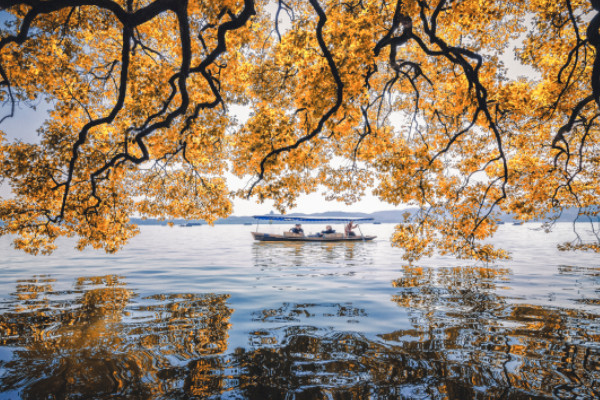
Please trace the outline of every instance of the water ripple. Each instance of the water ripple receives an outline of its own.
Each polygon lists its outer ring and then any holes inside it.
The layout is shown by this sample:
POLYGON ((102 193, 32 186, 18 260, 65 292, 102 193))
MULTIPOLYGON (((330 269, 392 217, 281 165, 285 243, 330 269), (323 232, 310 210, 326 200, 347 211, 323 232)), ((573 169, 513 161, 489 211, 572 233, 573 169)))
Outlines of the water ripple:
POLYGON ((523 226, 502 226, 494 241, 512 251, 513 260, 496 265, 469 263, 449 257, 435 257, 410 266, 402 261, 399 252, 387 242, 392 225, 362 227, 379 237, 374 243, 336 243, 274 244, 252 243, 248 229, 236 225, 188 229, 145 226, 129 247, 115 256, 89 250, 79 253, 62 246, 55 255, 35 258, 10 250, 6 238, 0 238, 3 253, 0 270, 0 398, 265 399, 494 399, 548 398, 585 399, 600 398, 600 266, 595 255, 559 253, 553 245, 564 239, 570 228, 564 225, 549 237, 523 226))

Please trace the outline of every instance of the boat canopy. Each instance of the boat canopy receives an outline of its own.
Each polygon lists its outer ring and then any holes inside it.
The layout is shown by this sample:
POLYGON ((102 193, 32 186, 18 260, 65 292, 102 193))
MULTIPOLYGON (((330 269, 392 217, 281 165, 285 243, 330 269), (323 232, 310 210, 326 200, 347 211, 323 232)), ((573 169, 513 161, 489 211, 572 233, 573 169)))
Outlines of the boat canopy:
POLYGON ((258 220, 277 221, 290 221, 313 222, 333 222, 331 223, 351 222, 349 221, 358 222, 373 221, 375 218, 365 217, 305 217, 299 216, 277 215, 271 215, 256 215, 252 217, 258 220))

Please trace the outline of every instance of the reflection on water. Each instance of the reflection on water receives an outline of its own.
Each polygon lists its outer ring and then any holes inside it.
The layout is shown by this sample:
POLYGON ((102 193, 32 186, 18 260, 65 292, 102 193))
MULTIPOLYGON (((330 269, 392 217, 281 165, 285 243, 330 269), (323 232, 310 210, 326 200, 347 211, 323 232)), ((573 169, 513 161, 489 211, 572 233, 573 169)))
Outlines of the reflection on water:
MULTIPOLYGON (((228 305, 228 295, 160 294, 139 298, 120 276, 78 277, 71 291, 53 291, 53 277, 39 276, 17 282, 15 290, 3 305, 4 312, 0 317, 1 345, 13 351, 11 359, 0 364, 4 372, 1 382, 4 393, 18 393, 21 398, 105 398, 113 396, 132 398, 191 398, 310 399, 423 398, 436 399, 555 398, 584 399, 598 398, 600 385, 600 322, 598 316, 587 312, 508 303, 496 290, 510 274, 508 269, 476 267, 433 268, 406 266, 392 284, 396 292, 391 301, 408 312, 411 327, 382 333, 373 339, 359 333, 320 327, 311 321, 358 320, 368 317, 368 311, 351 303, 284 303, 276 309, 256 310, 251 317, 258 328, 248 333, 247 347, 227 350, 229 319, 233 311, 228 305)), ((598 270, 565 268, 565 273, 598 276, 598 270)))
POLYGON ((600 393, 600 326, 599 315, 568 309, 559 309, 523 304, 508 304, 505 298, 496 294, 496 287, 509 274, 507 270, 491 268, 443 268, 436 270, 429 268, 405 267, 403 276, 392 283, 400 290, 391 300, 409 310, 414 330, 398 331, 382 336, 386 340, 398 342, 415 354, 427 354, 427 362, 440 367, 439 377, 427 385, 435 382, 440 394, 451 380, 472 396, 478 391, 489 393, 495 390, 500 397, 510 396, 516 398, 527 395, 551 398, 596 398, 600 393))
POLYGON ((347 267, 373 264, 372 256, 374 245, 372 242, 331 242, 327 243, 299 242, 255 242, 252 247, 254 264, 264 268, 283 268, 303 266, 312 266, 319 267, 325 265, 339 265, 340 263, 347 267))
POLYGON ((546 308, 528 305, 510 305, 494 291, 510 272, 505 269, 475 267, 439 268, 404 267, 402 276, 392 283, 399 290, 392 300, 410 313, 411 327, 379 335, 381 340, 373 340, 356 333, 319 330, 310 326, 310 318, 323 316, 360 315, 366 311, 349 306, 332 305, 316 304, 287 304, 276 310, 264 310, 256 316, 261 321, 304 321, 304 325, 252 332, 250 342, 252 346, 244 352, 239 361, 248 375, 240 378, 250 398, 259 398, 259 393, 267 394, 269 398, 285 398, 286 393, 294 393, 297 398, 373 398, 496 399, 500 398, 521 399, 546 398, 591 399, 600 396, 600 322, 597 315, 579 311, 546 308))
POLYGON ((0 399, 109 399, 413 399, 600 399, 600 267, 596 266, 514 263, 497 266, 461 265, 455 259, 402 267, 389 248, 380 243, 253 243, 242 246, 224 245, 205 231, 192 230, 202 236, 204 253, 184 252, 197 238, 157 236, 156 243, 146 239, 137 256, 161 245, 174 248, 166 258, 143 258, 137 265, 126 251, 111 274, 81 277, 82 263, 107 272, 111 268, 88 255, 54 261, 58 267, 43 268, 48 259, 28 258, 24 268, 16 256, 0 277, 0 399), (45 276, 26 272, 45 270, 45 276))
POLYGON ((54 292, 52 284, 55 280, 48 277, 37 277, 19 282, 10 300, 2 305, 6 311, 0 316, 1 344, 13 350, 12 359, 1 364, 4 373, 0 382, 4 391, 20 391, 23 398, 98 398, 115 395, 131 398, 157 398, 164 395, 175 396, 185 393, 200 396, 217 393, 221 385, 223 365, 211 356, 221 354, 227 349, 228 319, 232 311, 226 304, 228 295, 163 294, 152 296, 133 302, 135 295, 118 276, 78 278, 70 292, 54 292))

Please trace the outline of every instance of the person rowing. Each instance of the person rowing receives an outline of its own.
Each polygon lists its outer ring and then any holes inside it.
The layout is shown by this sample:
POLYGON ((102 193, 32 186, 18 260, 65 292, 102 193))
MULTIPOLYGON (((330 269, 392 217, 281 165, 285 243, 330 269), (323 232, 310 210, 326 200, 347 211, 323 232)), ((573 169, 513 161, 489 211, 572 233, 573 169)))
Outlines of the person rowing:
POLYGON ((346 237, 352 237, 356 236, 355 232, 353 232, 353 229, 359 226, 354 224, 353 225, 353 221, 350 221, 345 227, 345 233, 346 237))

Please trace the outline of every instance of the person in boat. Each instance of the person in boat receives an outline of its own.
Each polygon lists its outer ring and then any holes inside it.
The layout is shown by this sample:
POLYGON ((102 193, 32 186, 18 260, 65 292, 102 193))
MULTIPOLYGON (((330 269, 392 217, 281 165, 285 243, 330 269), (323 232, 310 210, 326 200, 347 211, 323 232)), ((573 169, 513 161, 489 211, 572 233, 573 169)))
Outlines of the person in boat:
POLYGON ((325 230, 324 230, 317 234, 318 237, 323 237, 324 234, 331 234, 337 232, 333 229, 332 229, 331 225, 327 225, 325 230))
POLYGON ((331 225, 327 225, 325 231, 324 229, 321 233, 325 234, 329 234, 337 232, 333 229, 332 229, 331 225))
POLYGON ((359 226, 354 224, 353 225, 353 221, 350 221, 345 227, 345 233, 346 237, 351 237, 356 236, 356 233, 352 230, 357 227, 359 226))
POLYGON ((296 224, 292 229, 291 227, 290 232, 297 234, 304 234, 304 232, 301 226, 301 224, 296 224))

